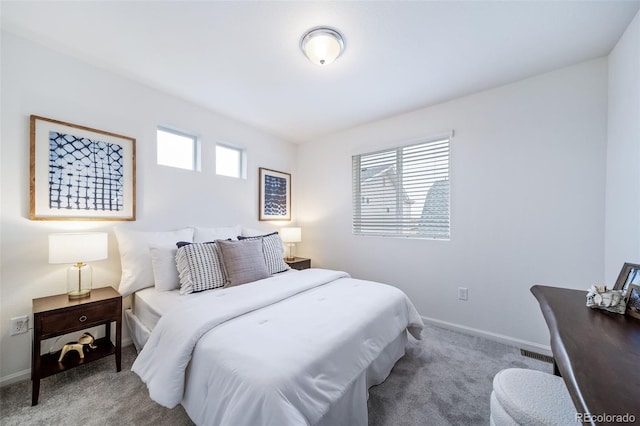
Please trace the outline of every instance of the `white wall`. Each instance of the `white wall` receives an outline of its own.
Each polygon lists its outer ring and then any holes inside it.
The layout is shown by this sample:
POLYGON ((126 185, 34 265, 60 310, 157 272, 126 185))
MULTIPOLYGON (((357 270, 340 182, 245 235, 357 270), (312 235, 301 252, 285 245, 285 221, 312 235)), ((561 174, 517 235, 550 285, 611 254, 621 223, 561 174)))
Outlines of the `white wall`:
POLYGON ((640 171, 638 165, 640 161, 640 11, 629 26, 609 56, 608 101, 608 143, 607 148, 606 199, 605 268, 607 282, 614 283, 624 262, 640 263, 640 171))
POLYGON ((184 225, 218 226, 239 224, 258 228, 258 167, 294 172, 296 146, 214 113, 39 46, 3 32, 2 36, 1 115, 1 216, 0 311, 0 380, 4 383, 24 377, 30 367, 32 333, 9 337, 8 329, 9 317, 31 313, 32 298, 66 292, 66 274, 63 265, 48 265, 47 234, 69 230, 100 230, 110 232, 109 260, 94 263, 94 287, 119 284, 120 266, 116 241, 111 228, 119 222, 65 222, 29 220, 29 115, 34 114, 137 138, 137 221, 125 225, 144 230, 165 230, 184 225), (155 165, 155 133, 157 124, 172 125, 201 135, 203 160, 202 172, 192 172, 155 165), (217 140, 235 144, 248 149, 248 179, 240 180, 215 175, 214 147, 217 140))
POLYGON ((605 155, 607 131, 607 60, 602 58, 360 127, 302 145, 299 150, 298 179, 303 190, 300 194, 299 224, 303 229, 303 241, 298 252, 313 258, 313 265, 346 270, 356 277, 383 281, 404 289, 423 316, 502 338, 521 340, 535 347, 549 347, 548 332, 536 300, 528 290, 534 283, 582 289, 603 279, 605 170, 605 155), (456 132, 451 145, 451 241, 438 241, 354 236, 351 232, 351 155, 355 152, 441 133, 452 129, 456 132), (457 301, 458 286, 469 287, 469 302, 457 301))

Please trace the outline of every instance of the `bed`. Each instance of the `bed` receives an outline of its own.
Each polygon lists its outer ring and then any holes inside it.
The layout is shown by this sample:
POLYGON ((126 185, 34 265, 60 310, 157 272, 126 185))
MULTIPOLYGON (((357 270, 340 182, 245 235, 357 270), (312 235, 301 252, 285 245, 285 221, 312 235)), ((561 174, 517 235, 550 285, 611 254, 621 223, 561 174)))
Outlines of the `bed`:
POLYGON ((308 269, 303 271, 284 271, 238 285, 185 294, 179 288, 160 292, 155 286, 133 290, 132 308, 126 312, 125 319, 139 354, 132 368, 147 385, 151 398, 159 404, 171 408, 181 403, 192 420, 199 425, 367 425, 367 389, 384 381, 397 361, 402 357, 409 334, 418 340, 423 326, 421 318, 405 294, 397 288, 376 282, 354 279, 344 272, 321 269, 308 269))

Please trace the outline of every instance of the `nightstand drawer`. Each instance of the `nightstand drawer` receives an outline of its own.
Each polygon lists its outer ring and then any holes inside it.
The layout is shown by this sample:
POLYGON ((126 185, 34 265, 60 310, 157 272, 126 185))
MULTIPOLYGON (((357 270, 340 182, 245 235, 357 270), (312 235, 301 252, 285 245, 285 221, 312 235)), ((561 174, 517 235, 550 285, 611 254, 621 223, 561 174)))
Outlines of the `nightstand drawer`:
POLYGON ((63 311, 47 314, 41 316, 42 334, 45 335, 84 327, 85 328, 92 325, 104 323, 106 319, 114 319, 119 309, 120 303, 120 299, 116 299, 92 306, 80 306, 70 310, 68 309, 63 311))

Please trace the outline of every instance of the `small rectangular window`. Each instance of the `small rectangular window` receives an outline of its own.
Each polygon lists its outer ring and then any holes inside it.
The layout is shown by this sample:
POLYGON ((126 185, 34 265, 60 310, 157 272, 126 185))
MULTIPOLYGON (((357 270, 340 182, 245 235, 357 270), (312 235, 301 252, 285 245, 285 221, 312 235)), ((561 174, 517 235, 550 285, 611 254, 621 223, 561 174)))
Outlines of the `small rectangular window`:
POLYGON ((226 176, 238 178, 245 178, 245 169, 246 155, 243 149, 221 144, 216 144, 216 174, 226 176))
POLYGON ((196 171, 199 170, 199 146, 197 137, 186 133, 162 127, 158 127, 157 132, 157 164, 172 167, 196 171))
POLYGON ((449 182, 449 147, 451 136, 425 140, 396 148, 352 156, 353 212, 353 234, 360 235, 445 239, 450 237, 449 182))

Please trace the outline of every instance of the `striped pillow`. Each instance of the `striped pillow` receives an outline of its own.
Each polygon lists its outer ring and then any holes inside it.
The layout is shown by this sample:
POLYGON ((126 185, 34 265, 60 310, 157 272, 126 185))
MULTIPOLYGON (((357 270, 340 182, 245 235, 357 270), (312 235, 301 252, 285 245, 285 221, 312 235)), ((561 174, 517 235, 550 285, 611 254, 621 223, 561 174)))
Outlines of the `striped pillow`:
POLYGON ((273 232, 273 233, 260 236, 254 236, 250 237, 238 236, 238 240, 256 240, 261 239, 263 246, 262 248, 265 262, 270 274, 273 274, 286 271, 290 269, 289 265, 284 262, 284 251, 282 242, 278 232, 273 232))
POLYGON ((178 249, 176 255, 176 263, 180 281, 180 294, 186 294, 224 287, 227 280, 222 265, 220 257, 219 248, 215 242, 209 242, 205 243, 178 243, 178 249))

